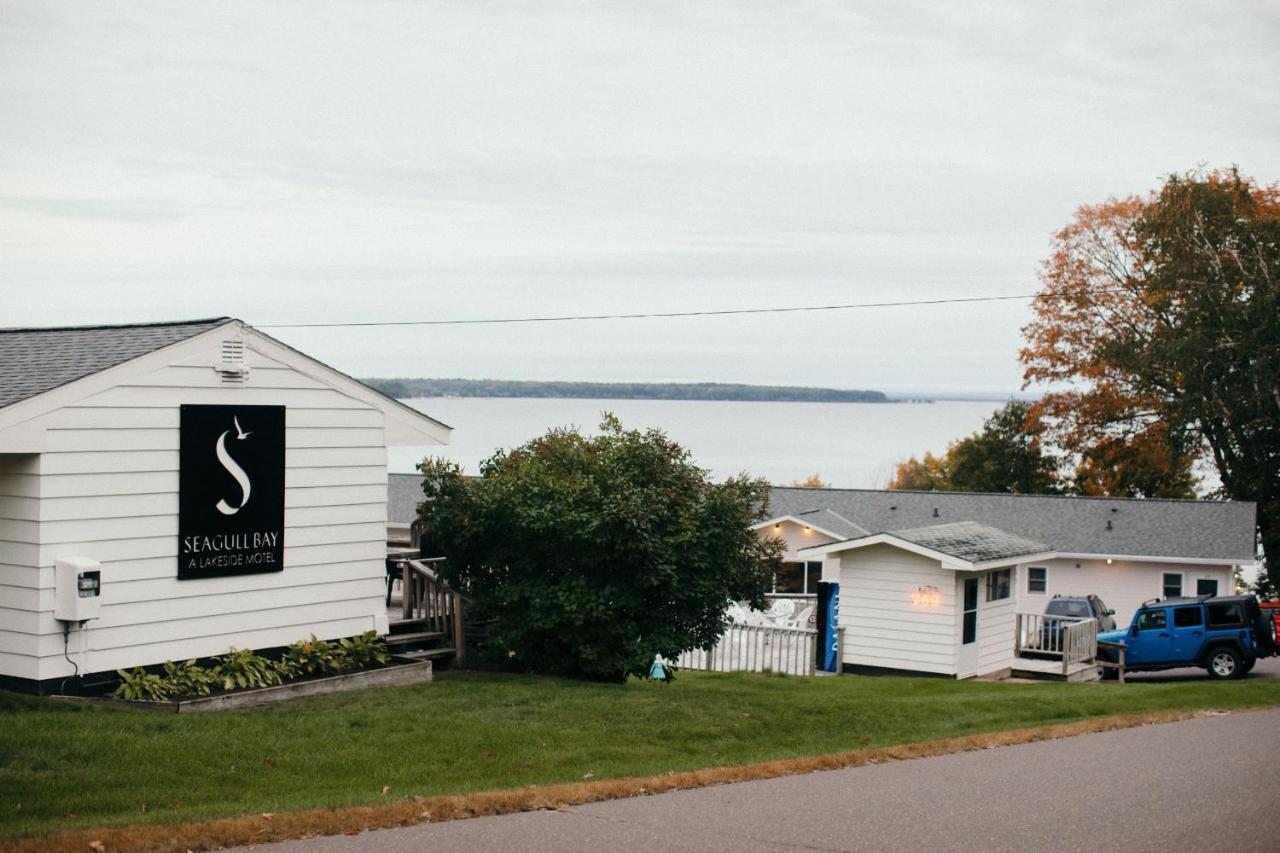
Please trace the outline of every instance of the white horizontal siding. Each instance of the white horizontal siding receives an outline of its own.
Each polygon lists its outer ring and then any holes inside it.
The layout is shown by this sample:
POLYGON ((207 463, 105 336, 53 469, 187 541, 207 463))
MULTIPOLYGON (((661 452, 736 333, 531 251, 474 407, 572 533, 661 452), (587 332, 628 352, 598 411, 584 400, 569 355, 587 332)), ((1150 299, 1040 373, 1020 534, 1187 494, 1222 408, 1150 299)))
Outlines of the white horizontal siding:
POLYGON ((1018 611, 1041 614, 1052 595, 1098 595, 1109 608, 1115 610, 1116 627, 1125 628, 1131 623, 1133 615, 1145 600, 1162 597, 1162 575, 1166 572, 1181 573, 1184 579, 1184 595, 1194 595, 1196 578, 1217 578, 1220 594, 1230 594, 1234 588, 1233 570, 1230 565, 1212 566, 1190 564, 1116 560, 1110 564, 1103 560, 1057 559, 1019 566, 1017 590, 1018 611), (1033 594, 1027 591, 1028 568, 1032 565, 1048 568, 1047 593, 1033 594))
MULTIPOLYGON (((29 565, 16 565, 8 563, 0 563, 0 585, 11 587, 26 588, 34 588, 40 585, 39 570, 29 565)), ((0 607, 5 603, 0 597, 0 607)))
MULTIPOLYGON (((179 431, 174 428, 137 428, 103 430, 81 429, 49 430, 45 453, 85 450, 100 452, 179 450, 179 431)), ((384 446, 381 428, 359 427, 307 427, 303 428, 286 428, 286 441, 289 448, 369 448, 380 449, 384 446)))
MULTIPOLYGON (((252 370, 246 385, 223 384, 213 367, 221 358, 218 340, 176 353, 171 364, 121 379, 120 383, 41 418, 48 437, 36 477, 0 493, 0 599, 0 672, 30 678, 60 678, 73 672, 63 656, 62 625, 53 619, 53 562, 60 556, 85 555, 103 562, 102 616, 87 628, 87 671, 99 671, 223 653, 231 646, 256 648, 285 644, 312 634, 332 639, 372 628, 374 615, 385 612, 386 456, 382 412, 308 375, 252 351, 246 356, 252 370), (283 405, 286 409, 286 469, 284 559, 282 572, 186 581, 177 581, 179 407, 183 404, 283 405), (38 513, 19 500, 18 492, 38 492, 38 513), (30 659, 14 661, 23 648, 30 659)), ((75 658, 81 638, 73 631, 69 648, 75 658)))
MULTIPOLYGON (((173 449, 117 451, 94 448, 45 454, 47 472, 51 474, 76 474, 155 472, 178 472, 179 454, 175 444, 173 449)), ((288 448, 285 471, 321 467, 381 467, 385 479, 386 452, 384 446, 372 447, 330 447, 288 448)))
MULTIPOLYGON (((286 614, 297 621, 290 624, 276 624, 270 627, 255 627, 251 624, 218 627, 215 634, 204 636, 187 636, 148 642, 148 637, 142 635, 133 645, 107 650, 90 650, 85 661, 86 668, 92 672, 112 671, 140 665, 144 661, 158 662, 215 656, 226 652, 231 645, 241 648, 257 649, 282 646, 313 634, 322 639, 333 639, 356 635, 371 628, 369 616, 346 616, 359 602, 351 602, 335 607, 301 610, 286 614)), ((60 656, 41 661, 41 678, 64 677, 72 672, 72 667, 60 656), (53 669, 53 676, 45 674, 53 669)), ((70 642, 77 643, 77 637, 73 631, 70 642)), ((279 623, 279 619, 266 620, 279 623)))
MULTIPOLYGON (((955 671, 954 659, 944 663, 937 662, 930 659, 912 659, 896 653, 885 655, 874 654, 869 652, 865 652, 859 655, 858 665, 888 669, 899 669, 918 672, 933 673, 945 675, 952 675, 955 671)), ((846 663, 854 663, 847 658, 846 663)))
POLYGON ((297 389, 285 391, 278 389, 255 387, 251 376, 247 385, 230 384, 223 386, 198 389, 198 394, 183 388, 120 385, 102 392, 92 398, 91 403, 114 407, 145 407, 168 408, 175 405, 175 398, 180 398, 179 403, 278 405, 282 404, 299 409, 371 409, 367 404, 333 390, 325 389, 297 389))
MULTIPOLYGON (((40 606, 40 599, 39 588, 34 585, 20 585, 0 584, 0 606, 5 608, 23 611, 38 610, 40 606)), ((39 574, 33 571, 33 575, 39 574)))
MULTIPOLYGON (((283 608, 261 608, 160 622, 102 628, 91 625, 87 635, 89 652, 126 651, 135 646, 146 646, 162 656, 136 660, 127 665, 143 665, 178 659, 163 648, 164 644, 180 643, 192 639, 208 640, 209 654, 221 654, 233 645, 242 648, 248 646, 241 634, 246 632, 265 631, 283 627, 296 628, 312 622, 356 617, 353 606, 363 612, 364 630, 372 628, 371 615, 383 599, 375 596, 359 599, 310 596, 283 608)), ((62 638, 60 634, 40 637, 42 663, 61 670, 62 638)), ((288 635, 281 635, 281 645, 306 637, 312 632, 308 629, 288 635)), ((62 674, 55 671, 51 678, 62 674)))
MULTIPOLYGON (((2 489, 5 497, 15 497, 38 498, 41 494, 41 480, 38 473, 11 471, 0 471, 0 476, 5 481, 2 489)), ((6 458, 1 453, 0 458, 6 458)))
MULTIPOLYGON (((168 388, 187 390, 192 388, 219 389, 225 387, 220 374, 209 366, 198 365, 171 365, 132 380, 127 387, 168 388)), ((251 384, 255 389, 322 390, 335 394, 330 387, 321 381, 285 367, 260 366, 251 367, 251 384)))
MULTIPOLYGON (((178 485, 178 471, 175 467, 171 470, 119 473, 115 472, 50 474, 41 478, 42 500, 61 497, 117 497, 139 494, 176 493, 178 485)), ((290 491, 298 489, 340 487, 359 485, 386 487, 386 472, 378 467, 357 465, 326 468, 308 468, 286 470, 286 486, 290 491)))
MULTIPOLYGON (((127 602, 103 601, 102 617, 90 625, 91 648, 102 650, 134 644, 141 635, 153 639, 181 637, 203 622, 207 627, 197 633, 208 633, 207 626, 221 619, 228 625, 240 617, 255 625, 266 619, 276 619, 283 610, 293 611, 307 605, 355 600, 381 600, 384 589, 380 576, 309 584, 301 584, 272 588, 268 597, 259 589, 228 591, 225 584, 222 590, 202 595, 127 602)), ((41 614, 38 624, 40 656, 50 656, 63 653, 60 629, 49 614, 41 614)), ((372 606, 365 612, 370 615, 377 609, 372 606)))
POLYGON ((889 613, 875 607, 864 607, 858 606, 847 611, 842 607, 841 614, 849 613, 852 621, 870 628, 907 631, 913 634, 943 636, 954 639, 954 627, 939 620, 934 613, 889 613))
POLYGON ((857 665, 953 674, 956 666, 955 607, 955 575, 937 562, 884 544, 843 553, 840 563, 840 624, 844 629, 844 663, 857 665), (912 604, 912 593, 924 586, 934 586, 941 592, 941 605, 934 610, 912 604))
POLYGON ((33 567, 38 564, 38 545, 32 543, 16 542, 0 539, 0 566, 33 567))
MULTIPOLYGON (((47 419, 47 428, 51 431, 82 429, 101 431, 117 429, 178 429, 180 416, 178 409, 172 406, 143 408, 128 406, 87 405, 63 408, 51 413, 47 419)), ((304 428, 369 428, 378 429, 382 427, 382 413, 372 409, 306 409, 290 408, 285 411, 287 429, 304 428)))
POLYGON ((22 544, 34 544, 39 542, 39 522, 32 520, 0 517, 0 540, 22 544))
POLYGON ((830 537, 816 531, 810 528, 807 532, 802 525, 798 525, 793 522, 782 522, 777 525, 770 525, 758 531, 766 538, 770 537, 782 540, 785 544, 785 550, 784 559, 790 561, 802 560, 796 553, 801 549, 829 543, 835 541, 830 537))
MULTIPOLYGON (((179 511, 178 494, 170 489, 156 492, 117 495, 46 497, 41 502, 41 512, 45 522, 84 519, 109 519, 177 515, 179 511)), ((375 505, 385 493, 385 485, 371 484, 322 488, 285 488, 285 509, 302 508, 346 507, 354 505, 375 505)))
POLYGON ((39 605, 38 535, 40 458, 34 455, 0 454, 0 673, 22 678, 34 678, 38 667, 37 638, 27 629, 34 623, 33 612, 39 605))
POLYGON ((15 520, 28 520, 33 521, 38 520, 40 504, 37 497, 25 495, 13 495, 0 493, 0 519, 15 520))
MULTIPOLYGON (((66 519, 39 523, 39 533, 45 547, 67 544, 138 539, 169 536, 174 540, 175 554, 178 531, 178 514, 168 515, 101 518, 66 519)), ((290 533, 308 528, 344 526, 350 529, 354 525, 366 522, 385 522, 385 503, 352 504, 346 507, 299 507, 286 511, 286 544, 307 541, 293 537, 290 533)), ((36 526, 31 522, 34 540, 36 526)), ((0 532, 5 528, 0 523, 0 532)))
MULTIPOLYGON (((1010 598, 992 602, 980 601, 978 620, 978 666, 977 675, 986 675, 1012 666, 1015 647, 1015 600, 1010 598)), ((985 599, 985 580, 980 595, 985 599)))
MULTIPOLYGON (((38 666, 39 662, 34 655, 23 653, 0 652, 0 674, 16 678, 28 679, 33 681, 39 678, 38 666)), ((0 630, 0 637, 4 637, 4 632, 0 630)))
MULTIPOLYGON (((370 558, 372 539, 367 537, 353 542, 346 531, 330 531, 325 527, 286 531, 284 567, 301 566, 370 558), (295 544, 298 538, 310 540, 306 545, 295 544)), ((165 536, 143 539, 99 540, 45 547, 43 551, 51 573, 54 558, 82 555, 92 546, 94 557, 104 564, 122 562, 132 563, 153 558, 176 558, 176 537, 165 536)), ((382 549, 378 556, 385 557, 385 531, 381 531, 375 543, 382 549)), ((362 525, 362 530, 371 531, 376 525, 362 525)))

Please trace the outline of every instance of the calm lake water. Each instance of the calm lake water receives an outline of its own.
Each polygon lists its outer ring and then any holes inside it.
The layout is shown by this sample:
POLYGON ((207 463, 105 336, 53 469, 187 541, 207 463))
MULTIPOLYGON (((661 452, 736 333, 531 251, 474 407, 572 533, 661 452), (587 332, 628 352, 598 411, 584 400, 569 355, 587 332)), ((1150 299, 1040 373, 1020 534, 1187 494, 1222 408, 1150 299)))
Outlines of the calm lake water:
POLYGON ((882 488, 892 475, 895 463, 925 451, 942 452, 949 441, 973 433, 1000 404, 992 401, 948 401, 933 403, 772 403, 748 402, 487 398, 423 398, 404 402, 454 427, 452 445, 442 448, 390 448, 390 471, 409 473, 424 454, 443 456, 462 464, 467 474, 478 474, 478 464, 497 449, 517 446, 553 427, 573 425, 594 432, 603 411, 614 412, 628 428, 658 427, 693 453, 695 461, 719 479, 744 471, 781 484, 817 473, 834 487, 882 488))

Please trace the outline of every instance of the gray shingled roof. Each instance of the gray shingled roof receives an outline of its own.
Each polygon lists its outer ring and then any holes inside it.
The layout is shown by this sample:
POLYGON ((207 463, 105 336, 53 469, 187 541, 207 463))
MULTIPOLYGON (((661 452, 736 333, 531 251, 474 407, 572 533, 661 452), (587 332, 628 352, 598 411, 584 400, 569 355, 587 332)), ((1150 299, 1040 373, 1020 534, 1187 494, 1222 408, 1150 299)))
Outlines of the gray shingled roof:
POLYGON ((797 513, 794 517, 817 528, 837 534, 842 538, 850 539, 864 536, 871 532, 829 509, 823 509, 797 513))
POLYGON ((232 319, 224 317, 184 322, 108 326, 46 328, 18 328, 0 329, 0 409, 228 323, 232 319))
POLYGON ((417 508, 424 498, 421 485, 422 477, 418 474, 393 474, 388 477, 388 519, 389 523, 410 524, 417 518, 417 508))
POLYGON ((973 563, 978 563, 1046 553, 1054 550, 1047 545, 988 526, 966 521, 893 531, 891 535, 903 540, 973 563))
POLYGON ((871 532, 889 532, 968 520, 1048 545, 1058 553, 1212 559, 1245 564, 1255 559, 1255 503, 1235 501, 1224 502, 936 492, 789 488, 780 486, 771 491, 769 516, 778 517, 827 509, 871 532))
MULTIPOLYGON (((1241 563, 1254 561, 1255 505, 1251 502, 1185 501, 939 492, 824 489, 777 487, 771 491, 769 517, 794 516, 851 539, 871 533, 930 527, 957 521, 970 521, 1048 546, 1040 549, 1062 553, 1209 559, 1241 563)), ((392 522, 412 523, 421 498, 420 474, 390 474, 388 516, 392 522)))

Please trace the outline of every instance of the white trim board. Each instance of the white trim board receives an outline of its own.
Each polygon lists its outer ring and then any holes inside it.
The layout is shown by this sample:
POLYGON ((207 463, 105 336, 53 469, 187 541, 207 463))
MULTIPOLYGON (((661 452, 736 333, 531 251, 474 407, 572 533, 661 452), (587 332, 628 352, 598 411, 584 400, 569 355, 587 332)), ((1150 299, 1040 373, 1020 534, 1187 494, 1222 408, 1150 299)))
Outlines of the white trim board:
POLYGON ((1233 567, 1239 565, 1246 565, 1256 562, 1256 560, 1245 561, 1223 558, 1196 558, 1169 556, 1125 555, 1101 553, 1091 553, 1059 552, 1054 555, 1062 559, 1089 560, 1103 560, 1145 562, 1180 563, 1191 565, 1200 565, 1226 567, 1233 567))

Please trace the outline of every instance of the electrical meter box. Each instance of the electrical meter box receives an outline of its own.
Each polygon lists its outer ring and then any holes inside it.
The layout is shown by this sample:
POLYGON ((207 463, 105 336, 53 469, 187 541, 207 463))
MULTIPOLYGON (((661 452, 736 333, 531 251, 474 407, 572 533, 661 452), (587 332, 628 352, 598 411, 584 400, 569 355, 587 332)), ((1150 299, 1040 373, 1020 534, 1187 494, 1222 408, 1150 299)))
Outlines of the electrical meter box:
POLYGON ((70 622, 81 622, 98 618, 100 614, 101 569, 99 561, 84 557, 57 558, 55 565, 55 619, 70 622))

